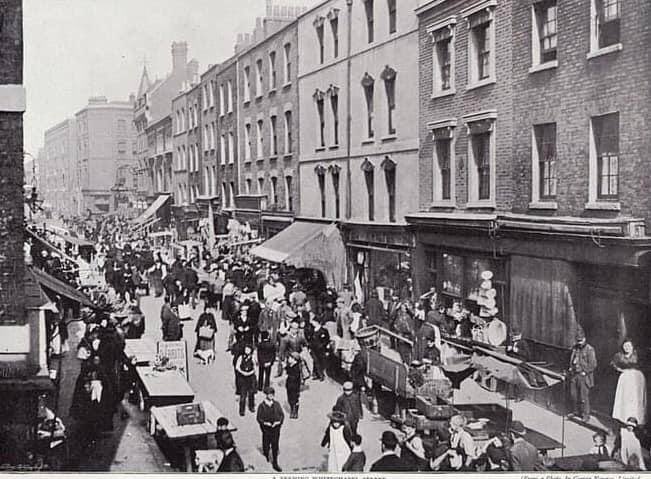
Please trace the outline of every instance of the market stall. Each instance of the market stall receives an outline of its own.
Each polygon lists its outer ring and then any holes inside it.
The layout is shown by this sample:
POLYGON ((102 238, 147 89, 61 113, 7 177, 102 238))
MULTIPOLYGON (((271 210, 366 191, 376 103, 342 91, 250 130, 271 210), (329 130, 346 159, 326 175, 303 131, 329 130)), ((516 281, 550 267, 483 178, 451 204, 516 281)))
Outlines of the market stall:
POLYGON ((174 405, 163 407, 152 407, 150 411, 149 428, 150 434, 160 441, 169 442, 174 447, 183 449, 185 472, 193 472, 193 449, 206 448, 208 438, 214 435, 217 431, 216 420, 224 415, 209 401, 203 401, 199 403, 188 404, 180 406, 174 405))

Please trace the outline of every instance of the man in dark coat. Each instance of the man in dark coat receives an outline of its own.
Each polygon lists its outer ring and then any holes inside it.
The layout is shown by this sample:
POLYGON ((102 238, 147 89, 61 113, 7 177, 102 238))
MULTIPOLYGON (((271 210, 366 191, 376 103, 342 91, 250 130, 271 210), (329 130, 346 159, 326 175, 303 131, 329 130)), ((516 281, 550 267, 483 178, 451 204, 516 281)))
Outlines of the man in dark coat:
POLYGON ((597 366, 597 361, 595 351, 593 347, 587 343, 584 331, 579 331, 576 336, 576 343, 572 350, 570 360, 569 370, 570 378, 570 392, 573 402, 575 415, 581 417, 583 421, 588 421, 591 413, 589 393, 594 384, 594 371, 597 366))
POLYGON ((283 471, 278 464, 279 440, 281 427, 284 420, 284 413, 281 405, 274 399, 275 391, 273 387, 269 387, 264 390, 266 396, 264 400, 259 404, 257 412, 257 422, 259 423, 262 433, 262 445, 263 453, 267 459, 272 461, 273 469, 278 472, 283 471), (271 459, 269 456, 271 451, 271 459))
POLYGON ((260 333, 261 341, 257 346, 258 366, 259 367, 258 374, 258 390, 261 391, 265 388, 269 387, 270 383, 271 369, 276 357, 276 346, 274 342, 272 342, 268 331, 264 331, 260 333))
POLYGON ((370 295, 370 297, 366 303, 366 312, 368 319, 368 325, 377 325, 381 327, 388 328, 387 315, 383 304, 379 299, 377 291, 373 290, 370 295))
POLYGON ((166 295, 165 301, 161 309, 161 328, 164 341, 176 341, 182 339, 182 324, 178 316, 171 307, 170 297, 166 295))
POLYGON ((371 466, 370 471, 375 472, 405 472, 409 470, 397 454, 396 451, 399 441, 393 432, 389 431, 384 431, 381 438, 382 457, 379 459, 371 466))
POLYGON ((324 327, 321 324, 316 317, 311 318, 311 323, 313 328, 309 340, 309 347, 311 355, 313 359, 313 378, 324 382, 325 376, 326 362, 330 349, 330 336, 328 330, 324 327))
POLYGON ((223 433, 220 439, 220 447, 224 452, 224 456, 216 472, 244 472, 244 464, 237 450, 233 439, 231 433, 227 431, 228 432, 223 433))
POLYGON ((351 428, 352 434, 357 434, 357 429, 359 421, 363 416, 363 410, 359 393, 353 391, 353 382, 347 381, 343 385, 343 393, 337 400, 333 409, 342 412, 346 415, 346 419, 351 428))

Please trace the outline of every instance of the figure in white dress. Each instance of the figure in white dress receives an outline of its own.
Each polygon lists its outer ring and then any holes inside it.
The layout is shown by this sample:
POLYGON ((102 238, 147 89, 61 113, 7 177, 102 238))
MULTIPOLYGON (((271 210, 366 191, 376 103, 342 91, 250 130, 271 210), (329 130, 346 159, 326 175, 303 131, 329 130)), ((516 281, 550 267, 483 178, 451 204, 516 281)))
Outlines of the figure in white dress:
POLYGON ((330 423, 325 432, 321 445, 324 447, 329 447, 328 464, 327 472, 331 473, 342 472, 345 464, 350 454, 351 450, 352 431, 346 423, 346 417, 344 413, 340 411, 333 410, 329 415, 330 423))
POLYGON ((615 354, 611 364, 620 374, 617 385, 613 407, 612 417, 623 423, 627 422, 628 418, 635 418, 640 425, 646 424, 646 380, 644 374, 640 371, 637 352, 631 340, 627 338, 622 344, 621 351, 615 354))

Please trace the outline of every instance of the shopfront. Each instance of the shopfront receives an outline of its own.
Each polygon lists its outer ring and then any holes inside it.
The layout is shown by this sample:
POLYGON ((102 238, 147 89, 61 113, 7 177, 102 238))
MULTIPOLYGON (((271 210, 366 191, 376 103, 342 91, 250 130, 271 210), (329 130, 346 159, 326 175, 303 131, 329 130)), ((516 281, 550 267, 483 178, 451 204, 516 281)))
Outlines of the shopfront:
POLYGON ((376 291, 383 302, 387 302, 393 297, 404 299, 413 299, 412 276, 413 235, 403 226, 357 225, 348 223, 341 226, 346 248, 347 262, 347 276, 346 281, 351 287, 358 298, 365 302, 372 291, 376 291))

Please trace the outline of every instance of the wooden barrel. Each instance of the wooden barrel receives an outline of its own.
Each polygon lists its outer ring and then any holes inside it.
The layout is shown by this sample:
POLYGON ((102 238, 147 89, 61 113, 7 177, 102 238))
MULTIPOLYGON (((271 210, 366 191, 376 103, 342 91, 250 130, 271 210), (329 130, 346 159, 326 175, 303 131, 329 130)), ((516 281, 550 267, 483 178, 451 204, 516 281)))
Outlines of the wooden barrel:
POLYGON ((378 346, 380 337, 378 328, 371 326, 359 329, 356 333, 356 337, 358 341, 361 348, 366 348, 373 349, 378 346))

